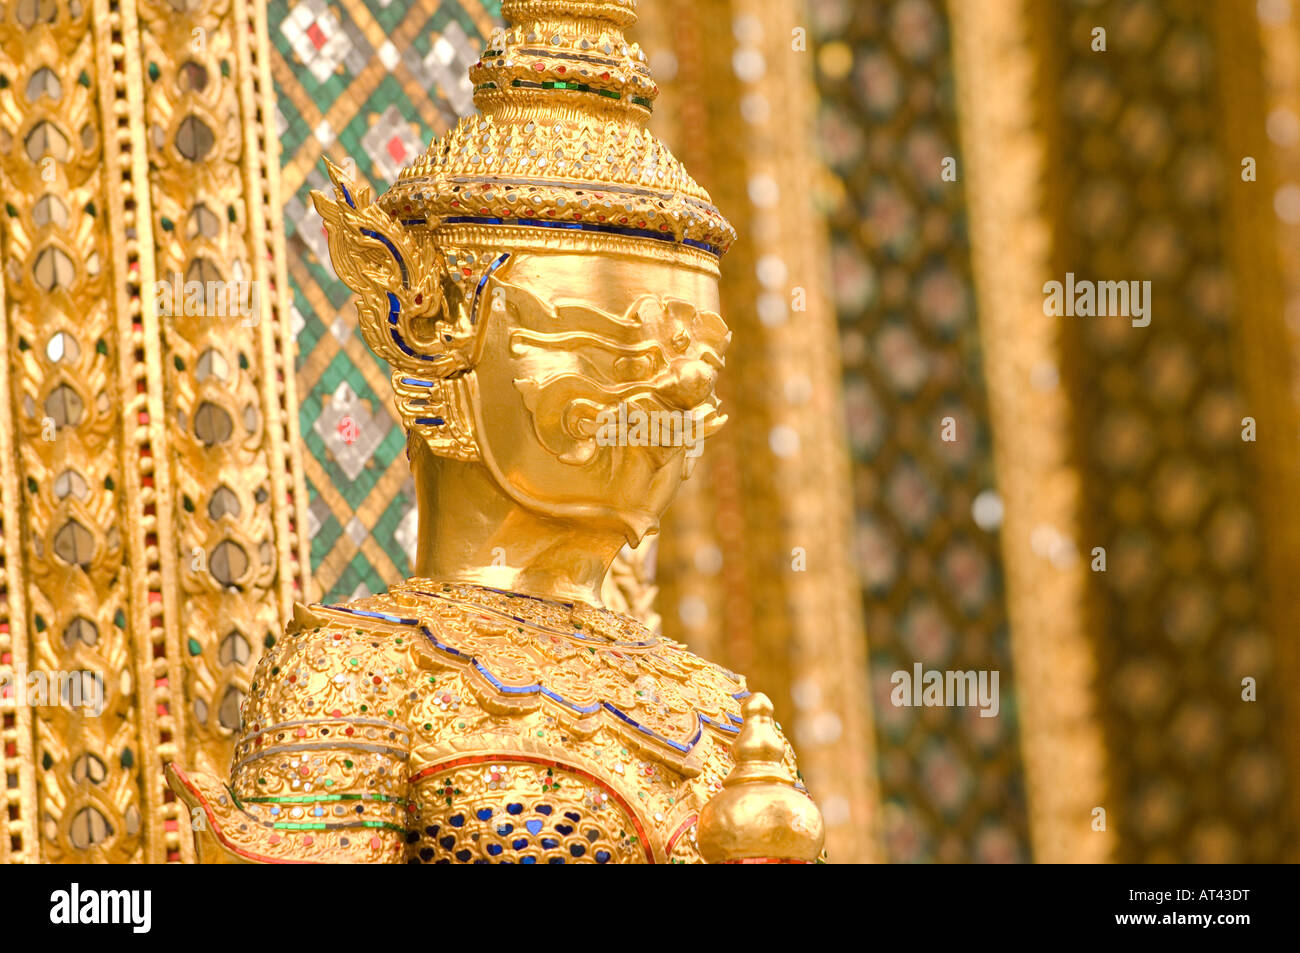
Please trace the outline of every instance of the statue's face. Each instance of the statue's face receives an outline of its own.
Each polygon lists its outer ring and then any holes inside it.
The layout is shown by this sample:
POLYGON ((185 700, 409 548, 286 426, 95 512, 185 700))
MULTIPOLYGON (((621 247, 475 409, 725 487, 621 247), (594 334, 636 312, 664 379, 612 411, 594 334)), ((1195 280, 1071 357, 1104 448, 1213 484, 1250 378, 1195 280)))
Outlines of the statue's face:
POLYGON ((701 451, 703 440, 723 424, 714 387, 730 334, 718 313, 718 289, 715 277, 680 265, 597 254, 522 254, 483 290, 486 339, 476 368, 478 444, 502 488, 535 511, 599 532, 620 531, 633 544, 658 527, 658 519, 701 451))

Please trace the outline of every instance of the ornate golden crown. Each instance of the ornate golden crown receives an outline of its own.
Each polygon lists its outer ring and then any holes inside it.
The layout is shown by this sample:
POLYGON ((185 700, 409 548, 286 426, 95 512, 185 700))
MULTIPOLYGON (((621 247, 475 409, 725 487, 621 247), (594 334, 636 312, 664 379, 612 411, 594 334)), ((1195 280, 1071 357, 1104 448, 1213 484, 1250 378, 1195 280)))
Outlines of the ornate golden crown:
POLYGON ((503 0, 502 12, 507 24, 470 72, 481 115, 466 117, 401 174, 392 188, 375 202, 368 188, 350 182, 330 163, 337 201, 315 192, 312 197, 326 224, 336 274, 356 292, 365 341, 390 365, 399 411, 407 428, 423 435, 434 452, 467 460, 477 456, 463 374, 478 362, 491 282, 515 250, 614 252, 664 258, 717 275, 717 260, 735 238, 734 230, 668 149, 645 128, 657 90, 638 45, 626 42, 622 29, 635 21, 635 0, 503 0))
POLYGON ((721 255, 736 237, 733 229, 670 151, 644 127, 658 92, 638 44, 626 42, 622 29, 636 21, 635 0, 504 0, 501 13, 509 26, 493 37, 492 46, 469 71, 480 115, 464 118, 402 173, 378 203, 405 224, 465 234, 457 225, 509 225, 644 238, 721 255))

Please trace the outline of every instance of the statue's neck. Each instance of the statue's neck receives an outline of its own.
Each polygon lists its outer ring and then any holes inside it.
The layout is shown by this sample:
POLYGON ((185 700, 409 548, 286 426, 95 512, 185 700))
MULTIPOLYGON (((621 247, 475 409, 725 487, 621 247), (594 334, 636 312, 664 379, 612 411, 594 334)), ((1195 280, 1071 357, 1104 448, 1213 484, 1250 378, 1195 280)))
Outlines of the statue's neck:
POLYGON ((622 535, 586 533, 569 524, 534 514, 503 494, 482 465, 438 457, 422 449, 411 456, 417 492, 419 535, 415 574, 420 577, 492 587, 562 601, 577 601, 600 607, 603 579, 623 543, 622 535))

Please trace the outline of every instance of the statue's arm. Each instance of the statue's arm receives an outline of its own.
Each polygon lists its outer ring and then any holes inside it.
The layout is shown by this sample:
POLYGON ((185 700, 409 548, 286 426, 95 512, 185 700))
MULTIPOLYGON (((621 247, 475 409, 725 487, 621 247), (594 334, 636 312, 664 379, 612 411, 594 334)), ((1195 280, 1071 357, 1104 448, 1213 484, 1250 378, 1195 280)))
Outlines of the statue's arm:
POLYGON ((171 765, 168 769, 169 784, 188 806, 202 863, 255 862, 398 863, 404 860, 406 802, 411 739, 406 720, 413 668, 406 650, 390 636, 353 627, 345 619, 301 618, 259 664, 244 710, 230 778, 226 781, 171 765))

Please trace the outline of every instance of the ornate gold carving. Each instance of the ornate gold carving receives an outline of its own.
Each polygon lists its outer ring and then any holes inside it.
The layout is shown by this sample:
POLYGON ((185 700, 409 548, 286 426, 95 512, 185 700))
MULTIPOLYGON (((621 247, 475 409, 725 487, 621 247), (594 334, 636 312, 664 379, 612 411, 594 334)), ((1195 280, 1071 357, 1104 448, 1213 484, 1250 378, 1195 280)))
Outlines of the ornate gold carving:
POLYGON ((122 436, 116 427, 118 394, 113 350, 115 312, 108 277, 115 262, 102 217, 110 215, 103 160, 116 158, 117 141, 110 140, 107 158, 95 97, 111 95, 94 80, 97 27, 89 4, 75 15, 63 4, 0 21, 6 88, 0 92, 0 108, 7 148, 0 164, 0 179, 9 204, 5 223, 6 305, 11 347, 11 391, 3 397, 12 402, 23 500, 9 499, 5 524, 18 524, 20 511, 26 514, 22 549, 7 552, 7 564, 23 563, 28 617, 18 631, 30 641, 23 660, 31 672, 90 672, 103 686, 104 712, 98 719, 67 707, 30 708, 36 743, 30 748, 39 785, 24 800, 33 840, 23 843, 21 859, 61 860, 77 855, 105 860, 139 857, 145 809, 139 764, 120 766, 122 751, 137 745, 142 719, 133 697, 132 645, 123 614, 130 606, 116 580, 124 558, 120 499, 127 480, 122 468, 122 436))
POLYGON ((268 134, 251 117, 270 114, 263 5, 221 2, 183 10, 151 0, 99 0, 92 4, 18 5, 1 17, 0 180, 9 199, 0 225, 6 269, 4 327, 13 349, 3 392, 19 466, 4 488, 5 566, 11 616, 0 672, 21 667, 53 679, 62 694, 103 687, 102 712, 58 704, 4 705, 5 750, 26 753, 10 802, 19 808, 2 859, 115 862, 193 859, 191 839, 178 803, 164 796, 162 762, 190 755, 224 764, 238 719, 240 679, 299 591, 301 540, 290 540, 293 471, 292 383, 286 382, 285 315, 266 260, 277 253, 279 202, 261 187, 268 134), (241 276, 261 290, 261 308, 243 330, 225 319, 160 313, 161 295, 154 278, 207 281, 241 276), (215 713, 225 698, 228 728, 209 732, 199 711, 215 713))
POLYGON ((263 320, 260 284, 254 273, 242 179, 243 129, 229 117, 240 116, 239 92, 229 64, 236 58, 234 16, 230 2, 207 4, 180 18, 166 0, 141 0, 142 54, 151 67, 144 116, 154 173, 149 182, 158 255, 155 267, 162 293, 155 296, 156 320, 170 359, 162 364, 169 407, 166 423, 176 477, 171 503, 178 528, 180 644, 185 646, 187 727, 194 749, 213 764, 225 764, 253 663, 265 640, 278 632, 280 621, 272 598, 277 566, 269 547, 271 502, 258 383, 261 376, 256 328, 263 320), (181 313, 172 303, 186 300, 185 283, 218 281, 231 290, 224 307, 204 306, 201 314, 181 313), (204 42, 191 42, 197 28, 204 42))

